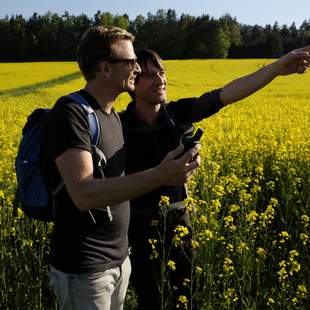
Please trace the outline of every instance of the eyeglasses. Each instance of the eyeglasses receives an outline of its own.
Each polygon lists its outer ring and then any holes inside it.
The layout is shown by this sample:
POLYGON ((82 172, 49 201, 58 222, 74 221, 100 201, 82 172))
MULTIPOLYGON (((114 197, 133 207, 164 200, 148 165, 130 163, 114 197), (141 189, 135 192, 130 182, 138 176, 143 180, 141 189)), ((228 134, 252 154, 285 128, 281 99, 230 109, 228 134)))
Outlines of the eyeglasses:
POLYGON ((127 59, 111 58, 109 59, 108 59, 105 61, 112 63, 127 63, 131 65, 131 70, 133 70, 133 69, 138 62, 137 58, 127 59))

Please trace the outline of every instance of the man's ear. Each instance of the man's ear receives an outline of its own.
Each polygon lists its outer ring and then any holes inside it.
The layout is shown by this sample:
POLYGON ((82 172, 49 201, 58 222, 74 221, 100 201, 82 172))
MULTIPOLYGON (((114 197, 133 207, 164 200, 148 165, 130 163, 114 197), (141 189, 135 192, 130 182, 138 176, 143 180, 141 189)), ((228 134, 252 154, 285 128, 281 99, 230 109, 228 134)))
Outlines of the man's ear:
POLYGON ((111 73, 111 65, 110 63, 106 61, 103 61, 99 63, 99 70, 97 71, 101 72, 99 73, 105 76, 109 76, 111 73))

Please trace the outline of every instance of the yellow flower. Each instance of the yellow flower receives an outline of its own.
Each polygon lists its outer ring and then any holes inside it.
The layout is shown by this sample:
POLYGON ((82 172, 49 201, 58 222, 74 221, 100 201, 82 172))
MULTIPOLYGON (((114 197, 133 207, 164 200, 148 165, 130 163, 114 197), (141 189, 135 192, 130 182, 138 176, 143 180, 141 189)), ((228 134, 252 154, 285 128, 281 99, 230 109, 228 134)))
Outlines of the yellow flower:
POLYGON ((253 223, 257 220, 258 216, 258 213, 255 211, 253 210, 249 212, 246 216, 246 221, 250 223, 251 224, 255 224, 253 223))
POLYGON ((201 215, 199 219, 199 222, 203 224, 207 224, 208 223, 208 219, 205 215, 201 215))
POLYGON ((299 254, 297 250, 291 250, 289 253, 289 254, 290 259, 294 259, 292 258, 299 256, 299 254))
POLYGON ((256 173, 260 175, 262 175, 264 171, 264 168, 262 164, 259 164, 255 169, 256 173))
POLYGON ((226 257, 224 260, 223 267, 224 271, 229 275, 233 275, 234 269, 233 262, 230 258, 226 257))
POLYGON ((258 261, 259 260, 261 261, 266 259, 267 252, 264 248, 258 247, 256 251, 258 257, 258 261))
POLYGON ((48 230, 47 230, 49 235, 50 233, 51 235, 54 226, 54 222, 49 222, 51 223, 46 223, 47 225, 48 230))
POLYGON ((201 267, 197 266, 196 267, 196 272, 200 274, 204 271, 203 270, 201 267))
POLYGON ((301 216, 301 222, 304 226, 305 227, 309 226, 309 223, 310 219, 308 215, 304 214, 301 216))
POLYGON ((241 241, 237 248, 237 251, 240 253, 242 253, 249 250, 249 248, 245 242, 241 241))
POLYGON ((306 299, 308 295, 308 293, 307 289, 305 285, 301 284, 302 285, 298 285, 297 290, 297 295, 299 298, 306 299))
POLYGON ((293 305, 297 305, 299 301, 298 300, 295 296, 292 300, 293 305))
POLYGON ((174 230, 173 244, 177 247, 178 246, 182 243, 182 238, 183 238, 189 234, 189 230, 188 227, 180 225, 178 225, 174 230))
POLYGON ((160 207, 166 207, 170 205, 170 202, 169 197, 165 196, 161 196, 159 204, 160 207))
POLYGON ((277 272, 278 276, 278 279, 281 284, 282 281, 282 283, 288 278, 288 274, 286 270, 287 264, 285 260, 282 260, 279 264, 279 266, 282 268, 277 272))
POLYGON ((224 297, 227 303, 234 302, 236 302, 238 299, 235 289, 232 288, 228 288, 224 293, 224 297))
POLYGON ((153 254, 150 254, 149 258, 152 260, 158 259, 159 257, 159 255, 157 251, 155 250, 151 253, 153 254))
POLYGON ((10 230, 9 228, 11 236, 15 237, 16 236, 16 232, 15 227, 10 227, 10 230))
POLYGON ((221 201, 220 203, 219 199, 212 199, 211 201, 211 205, 215 211, 215 212, 219 212, 219 211, 221 207, 221 201))
POLYGON ((18 219, 22 219, 24 217, 24 213, 21 208, 17 208, 17 217, 18 219))
POLYGON ((155 249, 155 244, 158 243, 158 240, 154 239, 148 239, 149 244, 150 244, 152 249, 155 249))
POLYGON ((240 208, 240 206, 235 204, 233 204, 229 206, 229 209, 230 213, 234 213, 238 211, 240 208))
POLYGON ((154 220, 154 218, 151 222, 150 226, 156 227, 157 226, 159 221, 158 220, 154 220))
POLYGON ((266 183, 266 187, 271 190, 274 190, 275 186, 275 182, 273 181, 269 181, 266 183))
POLYGON ((156 245, 158 242, 158 240, 154 239, 148 239, 148 241, 151 246, 152 252, 149 258, 152 260, 157 259, 159 256, 158 252, 156 250, 156 245))
POLYGON ((279 241, 281 243, 285 243, 285 240, 286 242, 289 238, 289 235, 287 231, 283 231, 277 235, 281 238, 279 241))
POLYGON ((278 278, 279 282, 284 282, 288 277, 288 276, 287 272, 285 268, 281 268, 277 273, 278 274, 278 278))
POLYGON ((291 264, 291 269, 290 274, 292 275, 294 271, 296 273, 300 271, 301 265, 296 261, 292 261, 291 264))
POLYGON ((230 224, 234 222, 234 218, 230 215, 225 217, 224 216, 225 225, 226 227, 230 225, 230 224))
POLYGON ((279 264, 280 267, 286 267, 287 265, 286 261, 284 260, 282 260, 279 264))
POLYGON ((235 231, 236 230, 236 226, 232 223, 234 223, 234 219, 231 215, 227 215, 229 216, 224 217, 224 222, 225 222, 224 226, 231 231, 235 231))
POLYGON ((179 303, 175 306, 177 307, 175 308, 188 309, 188 301, 186 296, 184 295, 180 295, 177 300, 178 300, 179 303))
POLYGON ((270 201, 270 206, 275 207, 279 205, 277 204, 279 204, 277 199, 275 198, 271 198, 270 201))
POLYGON ((179 235, 178 236, 182 238, 183 237, 189 234, 189 230, 188 227, 180 225, 178 225, 174 230, 175 233, 179 235))
POLYGON ((266 212, 262 212, 259 217, 260 217, 260 224, 265 228, 266 226, 271 224, 273 219, 274 219, 275 213, 274 207, 271 203, 270 205, 268 205, 265 211, 266 212))
POLYGON ((221 197, 224 195, 225 191, 223 186, 219 185, 215 185, 213 188, 213 192, 214 192, 216 196, 221 197))
POLYGON ((193 249, 197 249, 199 246, 199 245, 198 241, 194 240, 191 240, 191 245, 193 249))
POLYGON ((184 304, 187 303, 188 303, 187 297, 185 295, 181 295, 178 297, 178 301, 184 304))
POLYGON ((187 278, 184 278, 182 282, 183 287, 184 286, 187 286, 190 282, 191 281, 187 278))
POLYGON ((255 184, 251 189, 251 193, 254 193, 252 194, 260 192, 262 188, 260 188, 262 187, 257 184, 255 184))
POLYGON ((33 240, 29 239, 25 242, 25 245, 30 248, 32 248, 33 244, 33 240))
POLYGON ((213 237, 213 233, 212 231, 208 229, 205 229, 199 233, 199 240, 202 241, 206 240, 208 241, 212 239, 213 237))
POLYGON ((229 243, 227 243, 226 247, 227 251, 232 252, 233 252, 234 248, 233 244, 229 243))
POLYGON ((275 304, 275 302, 273 298, 271 297, 269 297, 267 303, 268 306, 275 304))
POLYGON ((252 198, 251 194, 249 194, 245 191, 247 190, 242 189, 244 190, 240 190, 239 194, 239 198, 240 202, 244 204, 244 205, 248 205, 252 200, 252 198))
POLYGON ((170 260, 167 262, 167 266, 172 270, 176 270, 176 263, 174 261, 170 260))
POLYGON ((307 234, 303 233, 300 234, 300 238, 302 241, 303 245, 307 245, 307 244, 309 241, 309 236, 307 234))

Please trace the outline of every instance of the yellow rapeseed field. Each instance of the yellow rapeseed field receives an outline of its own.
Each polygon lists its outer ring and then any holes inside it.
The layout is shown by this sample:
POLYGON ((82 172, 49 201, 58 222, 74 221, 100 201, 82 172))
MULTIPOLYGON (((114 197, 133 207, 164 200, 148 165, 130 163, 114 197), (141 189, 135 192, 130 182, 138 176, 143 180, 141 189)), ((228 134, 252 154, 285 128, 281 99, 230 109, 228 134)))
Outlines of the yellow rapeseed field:
MULTIPOLYGON (((202 140, 202 164, 198 172, 189 184, 190 196, 186 204, 191 215, 193 239, 192 245, 195 250, 195 262, 193 268, 194 286, 192 279, 184 279, 184 284, 192 287, 193 296, 198 302, 201 309, 310 309, 310 255, 309 250, 310 238, 310 78, 309 74, 279 78, 259 92, 248 98, 225 108, 215 115, 197 124, 205 130, 202 140)), ((0 64, 0 153, 0 309, 56 309, 56 303, 48 288, 46 273, 46 259, 48 251, 48 237, 52 224, 31 221, 19 210, 13 215, 13 202, 16 183, 14 171, 14 161, 23 126, 29 113, 37 107, 51 107, 59 96, 83 87, 84 83, 74 62, 54 63, 41 63, 0 64)), ((203 92, 220 87, 233 79, 251 72, 267 64, 272 60, 200 60, 164 61, 167 71, 169 100, 185 97, 200 96, 203 92)), ((182 247, 182 239, 190 232, 181 226, 176 228, 173 246, 182 247)), ((172 272, 179 267, 172 260, 162 262, 163 272, 172 272)), ((126 93, 117 99, 116 108, 122 111, 130 99, 126 93)), ((179 309, 188 309, 190 303, 185 296, 179 295, 179 309)), ((153 259, 159 259, 156 248, 157 241, 152 239, 153 259)), ((133 295, 127 298, 127 309, 131 309, 133 295)), ((161 208, 170 202, 163 196, 161 208)))

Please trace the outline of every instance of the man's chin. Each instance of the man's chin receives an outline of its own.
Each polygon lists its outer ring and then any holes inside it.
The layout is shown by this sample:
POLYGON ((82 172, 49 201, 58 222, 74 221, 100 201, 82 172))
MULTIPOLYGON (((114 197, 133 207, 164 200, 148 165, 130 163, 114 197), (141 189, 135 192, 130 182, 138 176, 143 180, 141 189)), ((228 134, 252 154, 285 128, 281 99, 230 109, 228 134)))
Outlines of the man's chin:
POLYGON ((157 101, 164 102, 162 101, 166 101, 166 92, 164 91, 160 92, 156 92, 154 95, 155 98, 156 96, 157 101))
POLYGON ((134 83, 129 83, 131 84, 128 84, 125 91, 133 92, 135 88, 134 83))
POLYGON ((162 97, 161 95, 158 99, 158 100, 160 103, 164 103, 166 101, 166 97, 164 94, 162 97))

